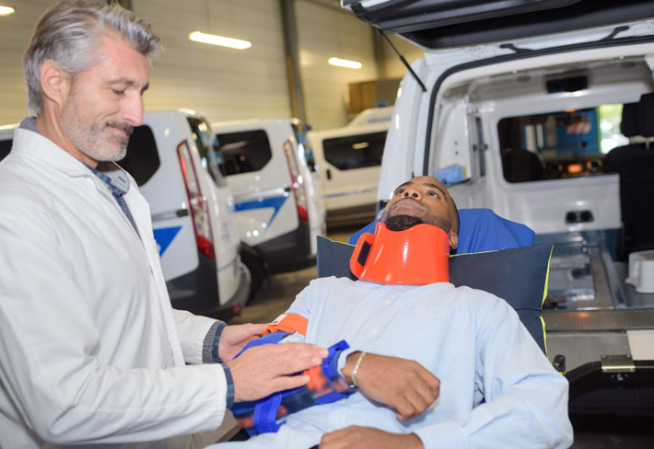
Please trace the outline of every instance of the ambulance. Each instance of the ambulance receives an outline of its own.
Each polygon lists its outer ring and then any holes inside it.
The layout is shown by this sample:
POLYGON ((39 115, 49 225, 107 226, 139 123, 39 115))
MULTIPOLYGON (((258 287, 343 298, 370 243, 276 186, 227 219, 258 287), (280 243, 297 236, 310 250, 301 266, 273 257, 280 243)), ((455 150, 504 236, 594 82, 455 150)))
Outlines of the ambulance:
POLYGON ((571 1, 549 0, 468 2, 464 1, 342 0, 342 5, 385 35, 396 34, 423 48, 425 56, 408 67, 397 96, 386 141, 377 193, 378 211, 382 209, 396 187, 413 176, 428 175, 443 180, 459 208, 489 208, 505 218, 529 225, 536 233, 536 243, 555 244, 549 272, 549 290, 542 315, 546 324, 548 356, 570 380, 570 412, 652 412, 654 408, 654 251, 654 78, 654 3, 646 1, 571 1))

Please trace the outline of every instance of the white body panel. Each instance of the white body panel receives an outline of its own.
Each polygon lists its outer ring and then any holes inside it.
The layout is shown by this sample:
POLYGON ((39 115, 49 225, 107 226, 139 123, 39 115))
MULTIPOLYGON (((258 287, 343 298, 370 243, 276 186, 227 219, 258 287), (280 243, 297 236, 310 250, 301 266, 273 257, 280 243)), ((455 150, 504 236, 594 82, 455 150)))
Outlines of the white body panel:
POLYGON ((311 132, 309 134, 316 162, 316 166, 319 176, 322 195, 327 213, 333 213, 342 210, 356 210, 356 208, 365 207, 374 209, 376 202, 376 194, 379 181, 380 165, 347 169, 341 169, 328 161, 325 155, 324 144, 326 140, 344 137, 355 137, 361 135, 364 142, 366 136, 371 134, 387 132, 390 121, 373 122, 369 124, 351 125, 341 128, 311 132))
POLYGON ((218 271, 218 285, 221 305, 233 297, 239 287, 241 276, 238 255, 239 239, 234 222, 232 193, 227 186, 219 187, 202 167, 202 162, 188 122, 189 113, 178 111, 156 111, 146 112, 143 124, 152 127, 159 151, 161 166, 155 175, 140 188, 150 203, 155 230, 166 227, 183 226, 166 250, 161 254, 163 270, 167 280, 183 275, 196 268, 198 264, 198 257, 191 216, 159 219, 156 217, 166 217, 176 210, 188 208, 188 199, 180 167, 177 149, 182 142, 186 141, 190 148, 203 195, 209 199, 211 223, 218 271))
POLYGON ((213 137, 233 133, 261 130, 265 132, 270 145, 271 157, 261 169, 244 173, 232 174, 226 177, 234 196, 236 211, 235 221, 242 241, 254 247, 267 243, 297 230, 299 226, 299 218, 295 199, 291 186, 292 182, 284 145, 291 145, 297 161, 307 199, 307 208, 311 245, 309 257, 315 257, 317 236, 325 236, 324 208, 321 197, 317 193, 314 178, 307 164, 303 147, 299 145, 290 119, 271 119, 267 120, 249 120, 230 122, 212 123, 213 137))

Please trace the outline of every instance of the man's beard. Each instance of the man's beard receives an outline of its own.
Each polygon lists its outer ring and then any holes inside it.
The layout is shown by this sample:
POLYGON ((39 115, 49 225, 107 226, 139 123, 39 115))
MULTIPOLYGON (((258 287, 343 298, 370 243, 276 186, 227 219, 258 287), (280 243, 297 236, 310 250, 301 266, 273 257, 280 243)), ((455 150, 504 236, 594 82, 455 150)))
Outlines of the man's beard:
POLYGON ((388 229, 392 231, 400 231, 408 229, 418 224, 429 224, 438 227, 448 233, 450 232, 451 223, 445 218, 434 216, 427 216, 428 220, 419 217, 404 215, 396 215, 382 219, 388 229))
POLYGON ((125 123, 118 122, 94 123, 88 128, 83 127, 84 121, 76 109, 69 103, 63 112, 60 125, 64 132, 79 151, 95 161, 119 161, 125 157, 129 137, 133 131, 133 127, 125 123), (126 137, 110 136, 104 136, 103 133, 107 127, 113 127, 121 129, 126 133, 126 137))
POLYGON ((421 218, 407 215, 397 215, 395 216, 387 217, 384 222, 387 228, 391 231, 402 231, 410 228, 418 224, 423 224, 424 222, 421 218))

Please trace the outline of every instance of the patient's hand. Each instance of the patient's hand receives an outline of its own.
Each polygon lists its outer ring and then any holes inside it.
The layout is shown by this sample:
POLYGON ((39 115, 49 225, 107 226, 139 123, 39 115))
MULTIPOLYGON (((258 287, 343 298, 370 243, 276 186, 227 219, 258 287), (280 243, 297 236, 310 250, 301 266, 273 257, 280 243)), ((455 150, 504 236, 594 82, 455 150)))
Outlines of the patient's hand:
MULTIPOLYGON (((367 397, 392 407, 397 411, 396 415, 398 420, 405 421, 422 413, 439 397, 440 380, 416 361, 367 353, 361 362, 355 377, 360 390, 367 397)), ((356 352, 349 355, 342 373, 351 384, 351 374, 360 353, 356 352)))
POLYGON ((414 434, 395 434, 368 427, 351 426, 336 431, 324 434, 319 447, 321 449, 358 448, 385 449, 383 448, 394 449, 398 448, 407 449, 420 449, 424 448, 421 440, 414 434))

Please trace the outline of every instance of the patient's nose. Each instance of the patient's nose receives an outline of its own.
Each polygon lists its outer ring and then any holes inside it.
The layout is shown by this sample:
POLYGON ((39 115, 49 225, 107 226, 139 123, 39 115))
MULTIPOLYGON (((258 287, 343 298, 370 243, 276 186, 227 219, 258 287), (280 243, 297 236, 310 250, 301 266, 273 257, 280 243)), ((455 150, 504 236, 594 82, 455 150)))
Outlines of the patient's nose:
POLYGON ((412 188, 408 187, 410 188, 406 188, 402 195, 406 198, 412 197, 410 198, 419 198, 420 196, 420 194, 416 189, 412 188))

